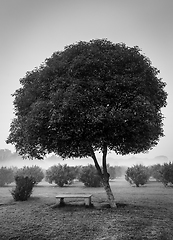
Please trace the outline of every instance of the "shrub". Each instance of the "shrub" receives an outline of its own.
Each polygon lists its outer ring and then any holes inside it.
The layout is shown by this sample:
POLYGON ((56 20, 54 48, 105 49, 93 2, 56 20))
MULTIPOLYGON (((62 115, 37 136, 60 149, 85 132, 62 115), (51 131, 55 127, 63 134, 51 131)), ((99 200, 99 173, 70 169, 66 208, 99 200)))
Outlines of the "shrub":
POLYGON ((66 184, 71 184, 75 178, 76 176, 76 172, 74 167, 67 166, 67 164, 63 165, 58 164, 51 167, 46 171, 46 181, 48 181, 50 183, 55 182, 59 187, 63 187, 66 184))
POLYGON ((157 164, 150 167, 150 174, 154 179, 155 177, 156 181, 160 182, 161 180, 162 182, 162 177, 161 172, 162 166, 159 164, 157 164))
POLYGON ((83 182, 85 186, 90 187, 98 187, 102 186, 102 182, 101 178, 98 174, 96 169, 93 165, 90 165, 82 167, 81 172, 79 177, 79 181, 83 182))
POLYGON ((170 162, 169 164, 165 163, 164 164, 161 168, 160 172, 161 178, 161 182, 166 186, 169 184, 167 183, 172 183, 173 185, 173 161, 172 163, 170 162))
POLYGON ((134 165, 133 167, 129 167, 126 172, 125 177, 126 181, 130 182, 130 184, 135 184, 138 188, 140 184, 141 185, 142 185, 146 184, 149 179, 150 176, 148 172, 148 168, 142 165, 134 165))
POLYGON ((16 185, 15 189, 12 190, 11 193, 15 201, 25 201, 31 196, 34 185, 36 183, 34 178, 33 177, 23 176, 15 176, 15 179, 16 185))
POLYGON ((13 170, 11 168, 1 167, 0 170, 0 187, 2 187, 6 185, 4 184, 9 184, 13 182, 14 181, 14 177, 13 170))
POLYGON ((18 176, 30 177, 34 178, 35 182, 35 184, 37 184, 42 181, 43 177, 44 179, 44 174, 41 168, 40 167, 35 165, 36 166, 27 167, 29 166, 24 166, 24 167, 17 170, 15 175, 18 176))

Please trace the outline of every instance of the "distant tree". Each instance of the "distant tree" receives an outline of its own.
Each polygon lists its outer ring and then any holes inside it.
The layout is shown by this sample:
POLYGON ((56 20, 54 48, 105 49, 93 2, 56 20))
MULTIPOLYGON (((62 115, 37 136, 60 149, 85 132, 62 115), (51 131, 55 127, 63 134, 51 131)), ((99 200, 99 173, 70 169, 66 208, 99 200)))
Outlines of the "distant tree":
POLYGON ((129 167, 126 172, 125 178, 130 184, 134 184, 138 187, 140 186, 138 185, 143 185, 147 183, 149 179, 150 175, 149 174, 148 168, 142 165, 134 165, 133 167, 129 167))
POLYGON ((125 171, 127 170, 127 167, 119 166, 115 166, 115 171, 116 177, 120 177, 125 175, 125 171))
POLYGON ((80 174, 79 181, 83 182, 86 187, 101 187, 102 185, 102 180, 98 173, 96 169, 93 165, 87 165, 89 166, 84 166, 81 170, 80 174))
POLYGON ((14 144, 18 153, 25 157, 42 159, 47 153, 59 154, 62 158, 85 157, 91 157, 101 178, 111 206, 116 208, 116 203, 109 184, 109 175, 107 169, 107 155, 108 151, 114 151, 118 154, 126 155, 130 153, 134 154, 148 151, 155 146, 163 135, 163 129, 161 108, 166 106, 166 102, 167 94, 164 90, 165 84, 158 76, 159 71, 153 67, 149 59, 141 53, 138 47, 129 47, 122 43, 115 44, 105 39, 99 39, 86 42, 81 41, 66 47, 63 51, 56 52, 39 67, 30 72, 27 72, 26 76, 20 80, 22 86, 12 95, 15 97, 14 101, 15 117, 12 122, 7 143, 14 144), (94 152, 99 151, 102 153, 102 165, 101 167, 94 152))
POLYGON ((125 171, 127 170, 127 167, 119 166, 110 166, 108 163, 107 168, 107 170, 110 175, 110 179, 114 179, 118 177, 120 177, 124 175, 125 175, 125 171))
POLYGON ((114 178, 115 180, 116 176, 115 167, 111 166, 108 164, 107 166, 107 170, 110 176, 108 177, 113 180, 114 178))
POLYGON ((67 164, 63 165, 58 164, 51 167, 46 171, 46 181, 48 181, 50 183, 54 182, 60 187, 62 187, 67 184, 71 184, 72 182, 76 177, 76 173, 73 167, 67 166, 67 164))
POLYGON ((0 170, 0 187, 2 187, 6 185, 7 184, 9 184, 13 182, 14 181, 14 177, 13 170, 10 168, 5 167, 1 167, 0 170))
POLYGON ((173 185, 173 162, 168 162, 170 163, 163 163, 165 164, 161 167, 160 172, 161 178, 161 182, 166 186, 169 184, 167 183, 172 183, 173 185))
POLYGON ((8 149, 0 149, 0 160, 4 160, 9 159, 12 155, 11 151, 8 149))
POLYGON ((11 156, 11 159, 21 158, 21 157, 17 152, 13 152, 11 156))
POLYGON ((71 167, 71 171, 74 173, 75 179, 79 179, 80 171, 81 173, 82 166, 73 166, 75 167, 71 167))
POLYGON ((25 176, 31 177, 35 180, 35 184, 37 184, 43 180, 44 176, 44 174, 41 168, 40 167, 35 165, 36 166, 30 166, 32 167, 26 166, 24 166, 24 167, 17 170, 15 174, 15 175, 20 176, 22 176, 27 177, 25 176))

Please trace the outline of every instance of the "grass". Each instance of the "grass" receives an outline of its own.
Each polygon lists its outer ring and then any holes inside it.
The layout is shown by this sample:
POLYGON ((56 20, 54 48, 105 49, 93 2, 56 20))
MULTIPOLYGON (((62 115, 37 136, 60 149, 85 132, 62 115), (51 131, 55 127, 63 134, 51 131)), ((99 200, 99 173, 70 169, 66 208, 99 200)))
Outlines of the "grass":
POLYGON ((107 207, 107 198, 104 189, 100 188, 85 188, 82 183, 77 182, 68 187, 60 188, 43 182, 34 188, 32 196, 28 201, 22 202, 16 202, 13 200, 9 190, 14 186, 0 188, 0 239, 11 240, 37 240, 47 240, 51 239, 66 240, 131 240, 140 240, 144 239, 159 240, 173 240, 173 188, 169 187, 165 188, 162 184, 153 181, 142 187, 138 188, 130 186, 127 182, 122 179, 118 179, 110 183, 119 207, 113 210, 107 207), (65 199, 66 207, 55 207, 55 197, 57 193, 75 193, 89 193, 93 194, 92 201, 94 207, 90 208, 86 208, 81 200, 71 201, 65 199))

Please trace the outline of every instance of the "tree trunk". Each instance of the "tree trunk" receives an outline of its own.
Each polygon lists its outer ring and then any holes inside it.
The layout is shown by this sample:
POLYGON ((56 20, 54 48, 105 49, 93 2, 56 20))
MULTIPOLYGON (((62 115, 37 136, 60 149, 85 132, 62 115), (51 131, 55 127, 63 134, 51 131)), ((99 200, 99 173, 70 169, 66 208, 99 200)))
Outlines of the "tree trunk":
POLYGON ((109 182, 109 178, 108 180, 104 179, 103 180, 103 185, 106 192, 108 198, 108 202, 109 202, 111 208, 116 208, 117 207, 114 196, 111 189, 109 182))
POLYGON ((102 150, 103 154, 102 159, 103 175, 102 176, 104 188, 106 192, 108 198, 108 202, 109 202, 111 208, 115 208, 117 207, 114 196, 111 189, 109 182, 109 179, 110 175, 107 170, 106 157, 107 159, 107 144, 103 142, 103 146, 102 150))
POLYGON ((102 170, 99 165, 97 159, 93 150, 91 146, 91 157, 93 158, 95 165, 96 168, 100 177, 101 177, 104 188, 106 192, 108 198, 108 202, 109 202, 111 208, 115 208, 117 207, 114 196, 110 187, 109 180, 109 173, 107 171, 106 161, 107 151, 107 147, 105 144, 103 147, 103 157, 102 161, 103 173, 102 170))

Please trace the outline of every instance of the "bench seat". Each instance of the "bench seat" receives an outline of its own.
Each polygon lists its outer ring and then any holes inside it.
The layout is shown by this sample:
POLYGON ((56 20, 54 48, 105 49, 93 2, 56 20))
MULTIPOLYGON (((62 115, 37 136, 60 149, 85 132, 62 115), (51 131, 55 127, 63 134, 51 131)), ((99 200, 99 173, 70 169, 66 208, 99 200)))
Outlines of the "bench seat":
POLYGON ((64 204, 64 199, 67 198, 71 198, 69 199, 76 198, 81 198, 85 200, 85 204, 89 206, 91 206, 91 196, 93 195, 89 194, 58 194, 57 196, 56 194, 56 199, 60 200, 60 204, 64 204))

